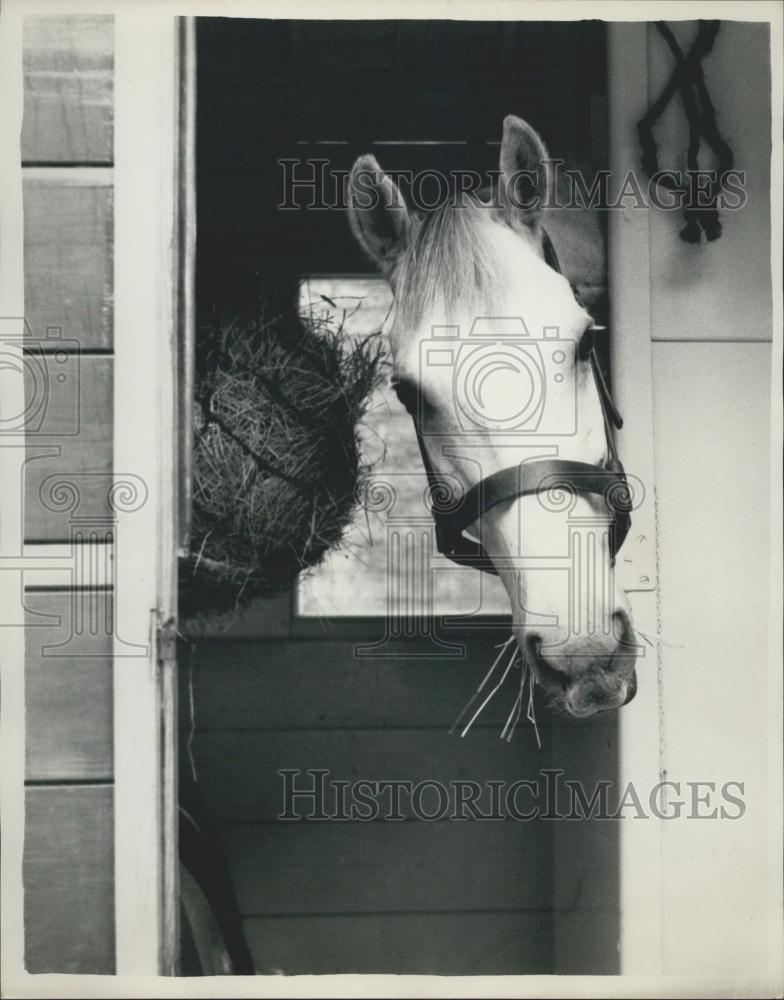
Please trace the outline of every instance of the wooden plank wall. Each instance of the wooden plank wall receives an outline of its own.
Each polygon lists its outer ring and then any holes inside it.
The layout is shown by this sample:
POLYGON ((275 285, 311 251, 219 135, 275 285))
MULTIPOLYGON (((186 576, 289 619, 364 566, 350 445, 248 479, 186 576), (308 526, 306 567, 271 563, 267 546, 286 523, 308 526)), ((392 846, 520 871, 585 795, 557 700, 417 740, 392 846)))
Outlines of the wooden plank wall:
MULTIPOLYGON (((542 750, 538 750, 532 727, 523 721, 511 745, 498 738, 515 693, 510 685, 464 740, 448 730, 497 653, 498 630, 467 635, 467 656, 459 660, 434 658, 426 640, 399 642, 391 659, 356 659, 352 639, 307 638, 294 627, 286 638, 263 638, 263 615, 253 642, 246 617, 246 639, 200 638, 183 646, 180 658, 181 787, 196 798, 220 831, 251 950, 259 972, 312 973, 371 972, 439 974, 547 973, 552 963, 552 829, 548 821, 422 821, 403 805, 403 821, 285 822, 277 818, 283 807, 282 769, 328 769, 331 780, 477 781, 535 779, 540 768, 548 768, 553 737, 545 706, 540 706, 542 750)), ((381 623, 367 622, 366 634, 372 636, 381 623)), ((486 792, 479 808, 489 808, 486 792)))
MULTIPOLYGON (((25 489, 25 537, 33 553, 40 543, 69 542, 79 523, 107 528, 107 489, 112 469, 112 133, 113 18, 86 16, 28 16, 24 28, 24 117, 22 139, 25 240, 25 304, 28 327, 28 397, 32 401, 25 489), (57 481, 74 487, 76 504, 57 502, 57 481)), ((27 589, 26 714, 25 963, 30 972, 112 973, 114 969, 112 690, 112 589, 92 586, 89 576, 79 581, 79 588, 41 584, 27 589)))

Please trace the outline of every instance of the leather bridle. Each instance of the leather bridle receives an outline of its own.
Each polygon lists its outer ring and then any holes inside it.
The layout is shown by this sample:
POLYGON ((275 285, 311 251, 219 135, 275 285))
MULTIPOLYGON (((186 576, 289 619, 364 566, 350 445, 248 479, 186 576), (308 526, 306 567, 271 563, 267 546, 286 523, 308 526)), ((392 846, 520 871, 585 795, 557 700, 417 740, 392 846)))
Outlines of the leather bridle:
MULTIPOLYGON (((430 489, 432 515, 435 522, 437 550, 451 561, 497 575, 497 568, 480 543, 465 535, 465 530, 487 512, 498 505, 527 495, 565 492, 576 495, 582 493, 602 496, 613 518, 610 527, 610 554, 613 562, 630 529, 631 496, 626 476, 615 446, 613 430, 623 427, 623 420, 614 403, 598 363, 591 326, 578 344, 578 358, 590 362, 603 413, 608 456, 603 466, 552 458, 526 461, 486 476, 455 500, 453 492, 433 468, 422 435, 417 414, 412 412, 417 438, 430 489)), ((558 273, 562 273, 555 249, 547 233, 543 230, 543 247, 546 263, 558 273)), ((572 286, 576 300, 580 302, 578 291, 572 286)))

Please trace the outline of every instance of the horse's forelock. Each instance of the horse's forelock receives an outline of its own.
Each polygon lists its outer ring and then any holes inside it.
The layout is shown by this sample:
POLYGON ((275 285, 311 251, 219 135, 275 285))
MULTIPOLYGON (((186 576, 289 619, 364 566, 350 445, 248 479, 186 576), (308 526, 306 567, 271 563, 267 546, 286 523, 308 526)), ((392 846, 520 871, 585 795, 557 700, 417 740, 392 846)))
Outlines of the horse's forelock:
POLYGON ((413 229, 409 244, 396 263, 392 276, 392 282, 395 293, 397 323, 408 329, 418 328, 436 305, 443 308, 444 320, 452 320, 477 307, 483 313, 499 304, 503 287, 503 265, 491 239, 489 207, 477 200, 465 200, 458 204, 448 204, 425 215, 413 229))

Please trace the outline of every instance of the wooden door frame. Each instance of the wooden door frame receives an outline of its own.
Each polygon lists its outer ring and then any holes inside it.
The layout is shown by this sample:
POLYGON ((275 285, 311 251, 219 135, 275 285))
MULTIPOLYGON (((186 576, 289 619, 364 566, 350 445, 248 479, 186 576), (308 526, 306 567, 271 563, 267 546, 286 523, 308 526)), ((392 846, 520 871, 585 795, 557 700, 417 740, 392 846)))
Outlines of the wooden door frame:
POLYGON ((188 412, 178 402, 189 392, 189 345, 192 341, 193 219, 192 157, 193 99, 193 21, 138 8, 115 14, 115 347, 114 450, 115 488, 119 494, 127 471, 143 496, 118 510, 115 543, 116 608, 114 646, 115 902, 117 974, 175 975, 178 955, 177 744, 176 666, 177 556, 182 544, 180 490, 183 448, 178 445, 188 412))
MULTIPOLYGON (((619 449, 626 467, 644 486, 644 498, 633 514, 633 525, 619 561, 621 583, 628 594, 637 624, 658 631, 658 590, 653 433, 652 348, 651 340, 649 210, 627 207, 608 212, 608 283, 612 340, 611 359, 614 392, 625 421, 625 429, 619 433, 619 449)), ((623 975, 662 974, 661 821, 652 815, 645 821, 624 820, 620 830, 620 970, 623 975)), ((640 177, 640 152, 635 125, 649 105, 647 22, 607 22, 607 73, 609 165, 615 189, 631 170, 640 177)), ((619 713, 619 789, 624 789, 629 781, 646 796, 661 778, 663 767, 661 735, 661 666, 658 646, 644 650, 654 670, 642 663, 638 669, 643 675, 636 699, 619 713)))

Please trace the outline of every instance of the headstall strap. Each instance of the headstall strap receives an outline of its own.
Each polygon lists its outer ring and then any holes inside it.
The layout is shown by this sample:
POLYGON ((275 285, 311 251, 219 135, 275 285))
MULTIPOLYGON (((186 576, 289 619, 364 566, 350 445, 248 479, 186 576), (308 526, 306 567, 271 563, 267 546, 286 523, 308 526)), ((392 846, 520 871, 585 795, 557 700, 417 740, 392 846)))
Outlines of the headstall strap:
MULTIPOLYGON (((615 446, 613 428, 621 429, 623 423, 600 368, 590 327, 578 348, 580 359, 590 361, 601 404, 609 456, 603 466, 559 459, 536 460, 505 468, 484 478, 467 490, 460 500, 455 502, 448 487, 438 476, 432 465, 416 417, 414 422, 422 459, 429 482, 438 551, 454 562, 497 575, 497 568, 503 559, 491 560, 480 543, 464 534, 465 530, 489 510, 501 503, 529 495, 561 490, 601 495, 614 516, 610 531, 610 553, 613 562, 630 529, 631 498, 627 480, 615 446)), ((556 251, 548 234, 542 229, 542 241, 546 264, 562 274, 556 251)), ((582 304, 577 289, 572 286, 577 301, 582 304)))

